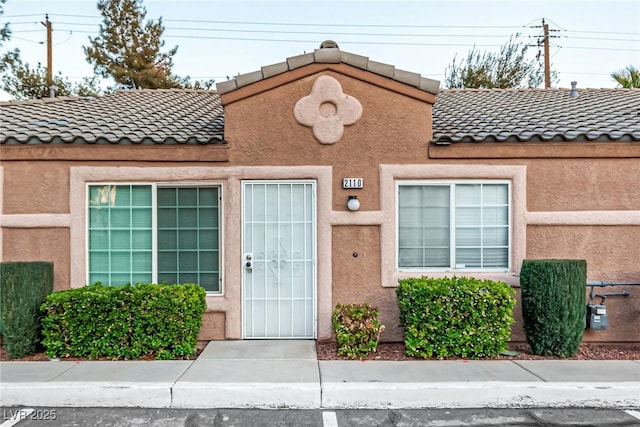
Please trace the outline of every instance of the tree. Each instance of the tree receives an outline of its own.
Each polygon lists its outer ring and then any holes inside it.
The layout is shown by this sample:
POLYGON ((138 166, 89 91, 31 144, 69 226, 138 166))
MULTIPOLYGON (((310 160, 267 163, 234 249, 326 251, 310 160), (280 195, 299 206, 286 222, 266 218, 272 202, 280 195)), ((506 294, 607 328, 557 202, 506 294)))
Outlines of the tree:
MULTIPOLYGON (((94 65, 94 77, 84 77, 79 83, 72 83, 60 73, 52 77, 56 96, 76 95, 81 96, 94 96, 113 91, 118 87, 103 89, 100 85, 101 77, 112 77, 120 88, 168 88, 211 89, 215 80, 199 81, 192 81, 189 76, 183 77, 171 74, 172 58, 178 47, 172 49, 167 53, 159 53, 164 43, 160 40, 164 28, 161 22, 143 24, 147 12, 141 5, 141 0, 99 0, 98 7, 103 13, 104 23, 100 30, 100 36, 95 39, 89 39, 93 46, 84 48, 88 61, 94 65)), ((42 98, 50 96, 46 75, 46 67, 39 63, 34 67, 21 60, 19 49, 0 54, 0 88, 16 99, 42 98)), ((0 44, 9 39, 10 33, 8 24, 0 29, 0 44)), ((0 0, 0 15, 2 15, 5 0, 0 0)))
MULTIPOLYGON (((16 50, 6 53, 3 57, 3 66, 1 78, 2 85, 2 89, 16 99, 34 99, 50 97, 50 90, 47 83, 47 69, 39 62, 36 67, 32 67, 20 59, 20 50, 16 50)), ((56 96, 67 96, 71 95, 84 96, 95 96, 100 94, 104 91, 100 87, 97 77, 88 78, 86 77, 79 83, 72 83, 60 73, 53 76, 53 80, 54 92, 56 96)))
POLYGON ((89 38, 90 46, 83 48, 88 62, 93 65, 95 74, 106 78, 112 77, 119 86, 130 89, 149 88, 167 88, 182 87, 178 78, 172 75, 173 57, 177 51, 177 46, 164 53, 159 50, 165 45, 161 39, 164 29, 161 17, 157 22, 145 21, 147 11, 142 5, 142 0, 99 0, 97 6, 103 17, 103 23, 100 27, 99 36, 94 38, 89 38))
POLYGON ((179 87, 186 89, 208 90, 212 90, 215 85, 215 79, 203 80, 196 80, 192 82, 190 77, 188 76, 184 78, 176 76, 176 81, 179 87))
POLYGON ((611 76, 621 87, 626 88, 640 88, 640 70, 633 65, 629 65, 624 69, 612 72, 611 76))
MULTIPOLYGON (((538 87, 544 80, 544 67, 534 59, 528 60, 526 56, 528 45, 521 43, 516 43, 512 36, 501 48, 499 52, 478 52, 475 47, 470 50, 467 57, 459 62, 455 58, 445 71, 445 86, 449 88, 521 88, 526 87, 531 88, 538 87)), ((556 80, 556 75, 552 72, 552 80, 556 80)))
MULTIPOLYGON (((21 59, 19 48, 1 54, 0 71, 0 88, 16 99, 22 99, 41 98, 49 96, 49 89, 47 83, 47 69, 39 62, 36 67, 32 67, 21 59)), ((98 84, 97 78, 85 78, 79 83, 72 83, 59 72, 53 79, 53 83, 56 88, 55 95, 62 95, 94 96, 103 92, 98 84)), ((0 30, 0 48, 5 41, 10 40, 11 31, 7 23, 0 30)), ((4 4, 7 0, 0 0, 0 15, 4 14, 4 4)))
MULTIPOLYGON (((7 23, 5 23, 0 30, 0 47, 2 46, 3 42, 9 40, 10 38, 10 31, 9 27, 7 23)), ((0 16, 4 14, 4 4, 7 0, 0 0, 0 16)))
MULTIPOLYGON (((0 49, 5 41, 9 41, 11 37, 11 33, 8 22, 6 23, 0 28, 0 49)), ((8 57, 9 53, 3 53, 0 57, 1 62, 0 63, 0 73, 6 69, 6 61, 8 57)), ((4 4, 7 0, 0 0, 0 16, 4 15, 4 4)))

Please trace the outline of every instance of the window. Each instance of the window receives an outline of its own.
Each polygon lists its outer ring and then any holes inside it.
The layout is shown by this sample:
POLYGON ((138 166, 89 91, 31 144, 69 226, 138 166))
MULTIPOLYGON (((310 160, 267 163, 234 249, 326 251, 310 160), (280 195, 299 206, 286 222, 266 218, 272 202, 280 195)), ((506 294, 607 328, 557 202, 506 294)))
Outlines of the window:
POLYGON ((88 242, 89 254, 89 283, 100 282, 111 285, 148 282, 186 283, 199 283, 207 292, 220 293, 220 281, 219 186, 175 186, 126 184, 122 185, 89 185, 88 242))
POLYGON ((479 270, 484 269, 503 270, 509 268, 510 242, 510 231, 509 182, 468 182, 434 183, 399 183, 398 188, 398 267, 412 269, 468 269, 479 270))

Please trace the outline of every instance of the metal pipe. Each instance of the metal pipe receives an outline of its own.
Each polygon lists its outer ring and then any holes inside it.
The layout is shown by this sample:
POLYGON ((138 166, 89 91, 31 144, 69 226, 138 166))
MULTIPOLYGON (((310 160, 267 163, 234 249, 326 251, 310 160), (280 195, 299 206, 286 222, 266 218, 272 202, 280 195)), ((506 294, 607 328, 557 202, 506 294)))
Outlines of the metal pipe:
POLYGON ((615 282, 595 281, 587 281, 585 286, 596 286, 600 287, 613 286, 640 286, 640 282, 615 282))
POLYGON ((611 293, 599 294, 595 294, 595 298, 599 297, 603 300, 601 300, 601 304, 604 305, 607 297, 621 296, 626 297, 630 296, 630 292, 626 291, 622 291, 624 292, 611 293))
POLYGON ((640 286, 640 283, 630 282, 616 282, 594 281, 587 281, 585 285, 591 288, 589 296, 589 302, 592 303, 594 299, 598 297, 602 298, 601 304, 604 304, 607 296, 624 296, 626 297, 630 295, 630 292, 626 291, 615 293, 599 294, 595 294, 595 287, 620 286, 640 286))

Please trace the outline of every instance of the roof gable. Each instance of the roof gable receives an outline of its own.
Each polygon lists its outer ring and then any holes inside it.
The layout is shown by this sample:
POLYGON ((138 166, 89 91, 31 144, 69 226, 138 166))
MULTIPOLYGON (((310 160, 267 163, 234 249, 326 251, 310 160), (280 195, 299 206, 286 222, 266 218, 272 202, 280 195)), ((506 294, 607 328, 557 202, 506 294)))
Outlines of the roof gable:
MULTIPOLYGON (((357 68, 415 88, 433 95, 437 94, 439 90, 439 81, 426 78, 417 73, 397 69, 392 65, 374 61, 365 56, 355 54, 340 50, 335 42, 325 41, 314 52, 287 58, 286 61, 270 65, 264 66, 259 70, 239 75, 230 80, 216 84, 217 92, 222 95, 252 84, 313 64, 343 64, 357 68)), ((298 79, 299 75, 292 75, 291 80, 298 79)))

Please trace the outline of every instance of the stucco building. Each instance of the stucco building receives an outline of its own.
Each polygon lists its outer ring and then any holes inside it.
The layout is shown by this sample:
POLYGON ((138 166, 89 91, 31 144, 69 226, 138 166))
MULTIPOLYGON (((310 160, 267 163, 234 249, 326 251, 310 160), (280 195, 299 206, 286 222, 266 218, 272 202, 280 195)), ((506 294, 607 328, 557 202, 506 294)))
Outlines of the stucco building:
MULTIPOLYGON (((209 292, 201 339, 286 338, 331 338, 331 310, 337 303, 367 302, 380 308, 385 341, 402 340, 394 291, 399 277, 464 275, 505 281, 517 287, 520 265, 525 258, 586 258, 589 280, 640 282, 640 90, 602 89, 440 90, 437 81, 328 46, 219 84, 216 92, 183 90, 125 91, 96 98, 61 98, 3 103, 0 107, 0 260, 5 261, 53 260, 56 289, 80 287, 88 283, 197 282, 209 292)), ((585 332, 586 341, 640 342, 640 290, 630 289, 632 296, 609 301, 609 330, 585 332)), ((512 340, 525 339, 519 323, 515 324, 512 340)))

